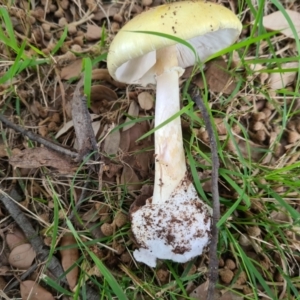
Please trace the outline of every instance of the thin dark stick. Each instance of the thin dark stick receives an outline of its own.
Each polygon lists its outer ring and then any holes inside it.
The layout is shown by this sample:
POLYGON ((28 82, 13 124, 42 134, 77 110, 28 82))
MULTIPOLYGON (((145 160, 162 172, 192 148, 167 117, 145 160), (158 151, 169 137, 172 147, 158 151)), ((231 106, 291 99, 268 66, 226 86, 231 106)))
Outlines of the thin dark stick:
MULTIPOLYGON (((20 280, 23 281, 29 277, 37 268, 38 267, 38 263, 34 263, 30 268, 25 271, 20 277, 20 280)), ((16 287, 20 284, 19 280, 15 280, 4 288, 6 293, 10 291, 16 287)))
MULTIPOLYGON (((67 278, 63 275, 64 271, 61 265, 56 257, 52 256, 48 262, 47 261, 49 257, 49 251, 44 244, 42 238, 38 234, 31 224, 28 219, 22 211, 17 203, 10 197, 4 192, 4 189, 0 183, 0 200, 10 215, 22 230, 30 243, 37 254, 37 257, 40 262, 47 262, 46 264, 47 268, 58 281, 58 284, 68 286, 67 278)), ((91 300, 95 300, 99 299, 99 295, 97 291, 87 285, 85 286, 87 299, 91 300)))
MULTIPOLYGON (((7 195, 4 191, 3 187, 0 184, 0 200, 10 215, 22 230, 30 243, 37 254, 38 259, 42 262, 47 261, 49 253, 44 244, 43 241, 31 224, 28 219, 25 215, 20 208, 18 204, 16 204, 14 200, 7 195)), ((48 268, 53 275, 57 278, 62 275, 64 271, 62 269, 60 264, 56 258, 52 256, 52 258, 48 264, 48 268)), ((62 278, 62 283, 67 283, 66 278, 62 278)))
POLYGON ((0 114, 0 121, 1 121, 9 127, 22 134, 28 137, 30 140, 35 141, 47 147, 64 155, 69 156, 73 158, 77 158, 78 157, 78 153, 69 150, 53 142, 49 141, 34 133, 25 129, 20 126, 15 124, 7 119, 3 114, 0 114))
POLYGON ((212 237, 210 245, 209 262, 209 284, 207 296, 207 300, 214 300, 214 295, 215 287, 218 280, 218 258, 217 254, 218 234, 217 222, 219 221, 220 217, 220 204, 219 199, 218 180, 218 176, 219 160, 218 155, 217 144, 212 125, 210 116, 203 101, 200 96, 198 88, 197 88, 191 96, 193 100, 199 108, 202 114, 209 137, 210 141, 210 145, 212 154, 212 187, 213 209, 213 213, 211 229, 212 237))

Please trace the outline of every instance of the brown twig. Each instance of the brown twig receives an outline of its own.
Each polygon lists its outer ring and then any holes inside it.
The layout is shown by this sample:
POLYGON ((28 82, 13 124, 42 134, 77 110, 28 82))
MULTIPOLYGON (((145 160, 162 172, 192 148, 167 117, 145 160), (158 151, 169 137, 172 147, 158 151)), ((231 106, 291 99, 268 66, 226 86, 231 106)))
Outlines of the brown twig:
POLYGON ((95 136, 92 126, 92 122, 90 114, 87 105, 86 101, 86 97, 82 95, 81 91, 80 91, 83 84, 83 78, 77 84, 76 88, 73 95, 72 102, 72 117, 74 125, 74 128, 77 140, 78 146, 78 150, 81 156, 85 157, 92 153, 93 153, 92 158, 96 161, 98 161, 99 157, 97 142, 95 136))
POLYGON ((21 127, 22 126, 17 125, 10 121, 2 114, 0 114, 0 120, 10 128, 11 128, 20 133, 28 137, 30 140, 35 141, 47 147, 64 155, 65 155, 69 156, 73 158, 77 158, 78 157, 78 153, 74 152, 62 147, 60 145, 45 139, 38 135, 21 127))
POLYGON ((217 222, 219 221, 220 217, 220 204, 219 199, 218 180, 218 176, 219 160, 218 155, 217 144, 209 113, 199 93, 199 89, 195 88, 191 96, 193 100, 199 108, 202 114, 209 137, 210 141, 210 145, 212 154, 212 187, 213 209, 213 213, 211 229, 212 237, 210 245, 209 260, 209 284, 207 296, 207 300, 214 300, 214 295, 215 288, 218 278, 218 258, 217 254, 218 234, 217 222))
MULTIPOLYGON (((38 234, 22 211, 19 206, 9 195, 5 193, 3 188, 0 183, 0 200, 3 204, 9 214, 23 231, 28 240, 37 254, 37 259, 42 262, 47 262, 46 265, 48 269, 57 280, 59 284, 68 285, 67 278, 63 275, 64 271, 61 265, 56 257, 52 256, 50 260, 48 260, 49 256, 49 251, 44 244, 41 237, 38 234)), ((98 292, 89 286, 85 286, 85 292, 88 300, 98 300, 99 296, 98 292)))
MULTIPOLYGON (((31 266, 20 276, 20 280, 23 281, 31 275, 37 269, 38 265, 39 264, 35 262, 32 266, 31 266)), ((19 279, 15 280, 5 287, 5 291, 6 293, 18 286, 20 283, 19 279)))
MULTIPOLYGON (((15 221, 22 230, 34 249, 37 254, 37 258, 41 261, 46 261, 49 255, 49 251, 46 249, 42 240, 27 218, 23 213, 16 202, 10 197, 5 193, 3 188, 0 184, 0 199, 9 214, 15 221)), ((48 263, 48 268, 53 275, 58 279, 64 272, 61 267, 58 261, 54 256, 48 263)), ((60 283, 67 283, 66 278, 62 278, 60 283)))

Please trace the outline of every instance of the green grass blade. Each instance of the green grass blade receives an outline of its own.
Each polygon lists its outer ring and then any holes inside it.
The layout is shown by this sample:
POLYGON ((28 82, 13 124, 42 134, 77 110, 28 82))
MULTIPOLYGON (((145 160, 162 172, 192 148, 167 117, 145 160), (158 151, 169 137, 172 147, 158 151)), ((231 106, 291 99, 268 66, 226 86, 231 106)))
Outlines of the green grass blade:
MULTIPOLYGON (((20 50, 18 44, 17 40, 16 40, 14 31, 13 26, 11 22, 11 20, 7 10, 3 7, 0 7, 0 16, 3 20, 5 28, 7 35, 4 33, 2 27, 0 27, 0 40, 7 46, 11 48, 14 52, 18 54, 20 50)), ((22 58, 26 58, 26 57, 22 50, 22 58)))
POLYGON ((72 297, 73 297, 73 293, 72 293, 69 291, 60 286, 58 283, 49 277, 44 275, 43 277, 42 275, 42 280, 48 285, 50 286, 57 291, 67 296, 72 297))
POLYGON ((168 119, 160 124, 160 125, 156 127, 149 131, 145 134, 136 140, 137 141, 139 141, 149 136, 155 132, 157 130, 161 128, 170 122, 189 110, 193 105, 193 103, 189 103, 189 104, 178 112, 168 119))
POLYGON ((67 37, 68 29, 69 28, 65 27, 63 32, 60 38, 57 42, 55 46, 51 52, 52 55, 56 55, 54 54, 62 47, 64 42, 67 37))
POLYGON ((4 76, 0 78, 0 84, 2 84, 8 81, 13 79, 16 75, 17 74, 21 72, 23 62, 21 61, 25 47, 26 47, 26 42, 24 41, 21 46, 13 64, 9 69, 4 76))
POLYGON ((91 105, 91 95, 92 71, 92 63, 91 59, 87 57, 83 59, 84 77, 84 94, 86 95, 87 99, 87 106, 90 107, 91 105))
POLYGON ((205 201, 205 202, 209 202, 208 201, 206 194, 207 193, 204 193, 202 186, 199 179, 198 172, 196 167, 194 158, 189 148, 190 147, 186 147, 186 152, 189 163, 190 168, 192 175, 195 187, 197 191, 200 195, 201 199, 205 201))
POLYGON ((153 35, 158 36, 175 41, 176 42, 186 46, 187 47, 191 50, 196 58, 199 59, 198 55, 196 51, 192 45, 185 40, 182 39, 172 35, 166 34, 160 32, 152 31, 130 31, 128 32, 136 33, 140 33, 153 35))
POLYGON ((272 31, 272 32, 264 34, 251 38, 245 40, 232 45, 210 56, 206 61, 208 61, 218 57, 226 54, 235 50, 241 49, 241 48, 249 46, 250 44, 254 44, 258 43, 258 42, 269 38, 279 33, 279 31, 272 31))
POLYGON ((110 286, 117 297, 121 300, 127 300, 127 298, 122 289, 114 277, 110 272, 94 253, 90 251, 90 249, 83 243, 82 243, 81 239, 78 234, 78 233, 71 222, 67 217, 66 219, 66 223, 68 227, 72 233, 75 239, 84 247, 86 251, 93 260, 99 269, 101 273, 110 286))
POLYGON ((100 62, 105 61, 107 58, 107 54, 109 53, 104 53, 94 59, 92 61, 92 66, 94 66, 100 62))

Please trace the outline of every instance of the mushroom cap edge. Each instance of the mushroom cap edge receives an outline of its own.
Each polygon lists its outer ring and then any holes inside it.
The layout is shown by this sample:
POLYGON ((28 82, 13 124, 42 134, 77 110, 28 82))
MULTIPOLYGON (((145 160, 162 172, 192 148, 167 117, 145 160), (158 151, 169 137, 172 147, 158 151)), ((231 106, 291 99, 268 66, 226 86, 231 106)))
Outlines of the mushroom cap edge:
MULTIPOLYGON (((203 36, 208 33, 213 33, 222 30, 228 30, 225 34, 231 35, 226 45, 220 45, 219 49, 215 50, 211 49, 212 54, 232 44, 238 37, 242 29, 242 25, 240 21, 232 11, 221 5, 209 2, 199 1, 186 1, 182 2, 175 2, 155 7, 136 16, 126 24, 122 28, 115 37, 110 46, 107 59, 107 64, 109 72, 114 79, 121 81, 116 75, 116 72, 119 67, 131 60, 152 52, 164 47, 173 45, 178 43, 176 41, 152 34, 146 34, 134 32, 135 31, 147 31, 158 32, 169 35, 175 36, 187 41, 198 36, 203 36)), ((153 64, 153 57, 152 60, 149 64, 153 64)))

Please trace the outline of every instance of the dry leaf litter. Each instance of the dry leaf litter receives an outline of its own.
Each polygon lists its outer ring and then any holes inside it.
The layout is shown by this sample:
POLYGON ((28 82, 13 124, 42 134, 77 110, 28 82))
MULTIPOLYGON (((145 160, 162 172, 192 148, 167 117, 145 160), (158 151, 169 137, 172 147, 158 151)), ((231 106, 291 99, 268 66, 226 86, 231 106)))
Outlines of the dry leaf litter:
MULTIPOLYGON (((160 4, 159 0, 130 1, 102 3, 91 0, 82 3, 74 1, 43 1, 32 3, 17 0, 11 5, 0 3, 7 9, 18 41, 27 41, 32 47, 25 47, 25 56, 40 60, 49 56, 49 63, 39 65, 33 70, 23 71, 11 81, 0 84, 0 108, 6 106, 5 115, 12 121, 48 139, 54 140, 64 147, 78 150, 71 113, 71 102, 82 68, 84 55, 95 58, 107 53, 107 46, 121 27, 130 19, 144 10, 160 4), (65 33, 64 28, 68 28, 67 35, 59 49, 55 47, 65 33), (16 113, 14 101, 19 101, 20 111, 16 113), (37 58, 33 46, 41 51, 37 58), (99 44, 105 35, 106 41, 99 44)), ((90 112, 93 130, 96 137, 103 164, 102 191, 97 190, 97 183, 89 192, 88 201, 84 202, 78 213, 82 222, 73 221, 82 241, 100 239, 102 243, 89 246, 90 250, 118 277, 136 268, 129 251, 137 247, 129 231, 128 209, 134 199, 142 202, 150 196, 153 177, 153 140, 151 136, 137 142, 135 141, 153 128, 152 120, 129 122, 134 119, 154 116, 154 90, 123 85, 109 76, 104 59, 94 66, 91 76, 92 80, 90 112)), ((226 167, 235 172, 241 167, 235 157, 238 149, 244 157, 273 170, 279 167, 288 166, 299 159, 300 128, 299 123, 299 99, 283 97, 279 90, 295 91, 298 61, 284 63, 273 68, 273 73, 268 73, 266 64, 254 63, 244 64, 236 51, 231 60, 221 57, 206 64, 204 70, 210 97, 210 108, 223 114, 213 114, 214 123, 226 157, 226 167), (296 112, 287 120, 285 128, 281 128, 281 110, 286 99, 289 110, 296 112)), ((1 182, 8 191, 16 190, 22 195, 19 201, 24 213, 31 211, 31 220, 46 244, 51 245, 51 227, 53 219, 54 196, 58 195, 61 205, 59 213, 61 223, 71 210, 70 194, 71 185, 75 204, 79 201, 85 179, 85 167, 76 175, 75 186, 72 181, 78 166, 73 160, 32 142, 17 132, 1 124, 0 151, 1 182), (25 184, 21 193, 20 178, 25 184)), ((22 228, 16 228, 0 206, 1 233, 0 276, 0 290, 4 290, 9 281, 22 275, 35 261, 36 253, 22 232, 22 228)), ((287 267, 278 253, 274 250, 272 262, 264 252, 266 248, 272 252, 272 246, 265 238, 267 234, 265 229, 252 224, 243 227, 236 238, 247 256, 258 262, 260 274, 270 281, 270 274, 275 285, 271 287, 280 299, 285 299, 285 280, 275 267, 277 263, 283 270, 287 267)), ((223 287, 216 290, 216 299, 244 299, 229 291, 225 287, 238 291, 242 295, 252 295, 248 277, 239 263, 235 253, 229 251, 221 254, 219 266, 219 279, 223 287)), ((282 30, 271 38, 277 57, 287 57, 296 55, 294 34, 283 15, 275 10, 273 6, 266 4, 264 11, 263 26, 268 30, 282 30)), ((65 271, 71 268, 67 275, 68 287, 72 292, 78 283, 79 268, 76 262, 81 254, 74 236, 63 228, 59 228, 60 232, 56 242, 59 249, 61 263, 65 271)), ((20 282, 19 291, 9 291, 10 295, 33 299, 53 299, 57 295, 54 291, 39 284, 39 270, 20 282)), ((188 118, 184 119, 184 133, 196 136, 203 151, 207 151, 209 146, 208 134, 201 121, 201 113, 195 112, 198 122, 193 124, 188 118)), ((194 279, 187 284, 187 291, 193 299, 204 299, 208 281, 194 279)), ((251 207, 240 216, 255 221, 255 216, 264 208, 260 201, 269 201, 257 189, 258 197, 251 202, 251 207)), ((296 2, 286 1, 286 12, 291 19, 298 34, 300 33, 300 9, 296 2)), ((182 265, 182 272, 188 268, 189 275, 203 274, 208 262, 206 254, 191 265, 182 265)), ((206 159, 195 157, 203 167, 199 174, 205 192, 211 193, 210 174, 206 159)), ((0 51, 3 58, 1 76, 10 68, 15 57, 4 44, 0 42, 0 51)), ((162 262, 154 274, 158 285, 164 285, 172 281, 171 274, 162 262)), ((288 211, 277 207, 270 216, 274 221, 292 226, 288 211)), ((91 261, 85 261, 79 267, 102 281, 103 276, 91 261)), ((237 199, 238 195, 220 179, 220 190, 223 198, 231 200, 237 199)), ((299 254, 292 257, 286 257, 290 276, 296 276, 299 254)), ((299 251, 299 236, 288 230, 284 231, 295 251, 299 251)), ((253 22, 246 10, 243 14, 244 36, 249 34, 253 22)), ((287 197, 299 198, 298 194, 289 195, 285 187, 274 184, 273 189, 287 197)), ((204 87, 202 75, 197 73, 193 78, 193 83, 200 88, 204 87)), ((268 45, 262 41, 258 52, 261 57, 267 57, 268 45)), ((229 0, 222 2, 233 10, 237 10, 237 2, 229 0)), ((255 50, 243 59, 250 61, 255 57, 255 50)), ((287 201, 299 211, 299 207, 291 199, 287 201)), ((184 82, 190 75, 188 69, 183 77, 184 82)), ((163 297, 164 290, 152 297, 163 297)), ((243 185, 233 174, 232 179, 243 185)), ((238 211, 229 221, 240 215, 238 211)), ((137 279, 130 275, 133 282, 138 283, 137 279)), ((226 212, 226 206, 222 206, 222 213, 226 212)))

